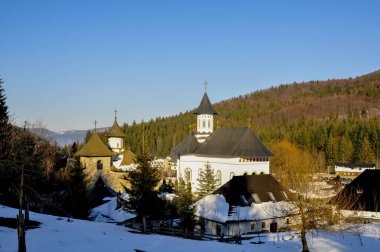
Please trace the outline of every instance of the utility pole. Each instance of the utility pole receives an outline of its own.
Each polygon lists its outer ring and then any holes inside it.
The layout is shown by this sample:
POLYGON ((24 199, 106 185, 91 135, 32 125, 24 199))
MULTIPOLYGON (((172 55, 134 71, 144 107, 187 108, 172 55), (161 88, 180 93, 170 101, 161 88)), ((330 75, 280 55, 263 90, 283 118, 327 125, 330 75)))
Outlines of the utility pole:
MULTIPOLYGON (((25 233, 25 222, 23 212, 24 192, 24 172, 25 160, 21 165, 21 176, 20 180, 19 197, 19 213, 17 216, 17 220, 18 240, 18 252, 26 252, 25 233)), ((24 129, 24 133, 26 130, 26 126, 27 122, 25 122, 24 129)), ((26 147, 25 145, 24 148, 26 147)))

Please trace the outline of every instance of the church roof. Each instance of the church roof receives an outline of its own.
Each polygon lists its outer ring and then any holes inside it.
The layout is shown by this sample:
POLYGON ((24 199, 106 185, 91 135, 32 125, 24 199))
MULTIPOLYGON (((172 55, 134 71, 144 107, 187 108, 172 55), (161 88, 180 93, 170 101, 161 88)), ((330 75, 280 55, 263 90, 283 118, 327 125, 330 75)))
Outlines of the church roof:
POLYGON ((192 132, 183 140, 183 141, 172 150, 173 153, 178 155, 191 154, 195 151, 199 144, 196 139, 192 132))
POLYGON ((116 118, 107 136, 110 137, 117 137, 121 138, 125 137, 125 135, 120 128, 116 120, 116 118))
POLYGON ((341 209, 352 210, 379 212, 380 210, 380 170, 365 170, 341 191, 334 197, 329 201, 330 204, 334 204, 338 205, 341 209))
POLYGON ((239 127, 237 128, 222 128, 217 130, 203 143, 198 143, 194 135, 190 133, 184 140, 184 141, 173 149, 173 153, 180 155, 190 154, 206 156, 250 157, 269 157, 274 155, 258 138, 248 127, 239 127))
POLYGON ((217 189, 213 194, 220 194, 224 196, 227 202, 231 205, 236 206, 240 206, 251 205, 252 202, 257 203, 267 202, 272 201, 285 201, 293 195, 270 174, 263 174, 261 175, 255 175, 235 176, 229 181, 217 189), (272 195, 268 194, 272 192, 272 195), (254 197, 253 194, 257 194, 254 197), (274 199, 271 198, 273 195, 274 199))
POLYGON ((96 132, 94 132, 88 142, 75 154, 76 156, 91 157, 110 157, 115 155, 112 151, 108 149, 106 145, 104 144, 96 132))
POLYGON ((121 163, 121 166, 127 166, 132 164, 135 163, 136 159, 136 154, 129 149, 131 148, 126 148, 122 153, 121 151, 120 155, 123 155, 123 159, 121 163))
POLYGON ((202 99, 200 104, 196 110, 195 110, 194 114, 200 115, 201 114, 206 114, 213 115, 217 114, 216 110, 213 107, 208 97, 206 91, 202 99))

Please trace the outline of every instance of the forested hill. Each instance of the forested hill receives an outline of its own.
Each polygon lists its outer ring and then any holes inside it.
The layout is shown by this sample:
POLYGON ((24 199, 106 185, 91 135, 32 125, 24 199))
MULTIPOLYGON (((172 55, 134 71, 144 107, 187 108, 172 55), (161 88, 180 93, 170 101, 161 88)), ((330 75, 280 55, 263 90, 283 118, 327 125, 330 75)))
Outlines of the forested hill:
MULTIPOLYGON (((378 120, 380 116, 380 70, 369 74, 354 78, 304 82, 282 85, 233 98, 214 104, 217 111, 216 122, 217 127, 250 126, 255 133, 268 145, 284 140, 293 141, 299 148, 326 152, 326 159, 327 163, 339 161, 374 162, 379 151, 379 144, 380 128, 378 120), (365 154, 362 148, 367 148, 365 154)), ((145 141, 154 156, 163 157, 169 155, 171 149, 181 141, 190 130, 195 128, 196 118, 190 111, 175 116, 159 118, 144 123, 145 141)), ((127 134, 126 143, 138 153, 142 142, 143 129, 142 124, 133 123, 132 125, 124 125, 124 130, 127 134)))

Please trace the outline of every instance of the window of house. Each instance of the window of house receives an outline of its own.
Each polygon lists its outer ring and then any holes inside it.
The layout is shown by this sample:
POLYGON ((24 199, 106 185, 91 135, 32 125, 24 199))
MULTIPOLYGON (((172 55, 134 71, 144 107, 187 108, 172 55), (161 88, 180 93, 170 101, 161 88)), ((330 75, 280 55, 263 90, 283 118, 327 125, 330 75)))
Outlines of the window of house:
POLYGON ((288 196, 285 191, 281 191, 281 192, 285 199, 288 199, 288 196))
POLYGON ((216 174, 216 181, 217 185, 221 185, 222 177, 221 171, 218 170, 216 174))
POLYGON ((202 127, 205 128, 206 126, 206 121, 204 119, 202 122, 202 127))
POLYGON ((276 200, 273 193, 272 192, 268 192, 269 198, 270 196, 271 201, 275 202, 276 200))
POLYGON ((251 231, 255 231, 256 229, 256 223, 255 222, 251 222, 251 231))
POLYGON ((290 224, 290 221, 288 217, 286 220, 286 224, 290 224))
POLYGON ((221 235, 221 226, 222 225, 218 224, 216 226, 216 235, 219 236, 221 235))
POLYGON ((255 203, 261 203, 261 201, 257 193, 252 193, 252 197, 255 203))
POLYGON ((262 225, 262 229, 265 229, 266 228, 266 224, 263 220, 262 225))

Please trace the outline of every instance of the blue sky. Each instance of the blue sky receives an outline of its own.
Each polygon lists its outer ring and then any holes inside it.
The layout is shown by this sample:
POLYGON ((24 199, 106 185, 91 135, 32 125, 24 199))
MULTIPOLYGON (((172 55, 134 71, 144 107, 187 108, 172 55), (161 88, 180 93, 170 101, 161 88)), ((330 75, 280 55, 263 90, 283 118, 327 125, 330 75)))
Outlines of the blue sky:
POLYGON ((113 109, 119 110, 119 122, 130 122, 177 114, 196 107, 200 101, 204 90, 202 83, 207 78, 209 98, 214 102, 256 90, 291 82, 333 78, 353 77, 380 69, 380 1, 336 1, 332 0, 320 1, 257 1, 221 0, 177 1, 79 0, 38 0, 32 1, 0 0, 0 76, 4 82, 9 109, 16 123, 41 121, 51 130, 90 129, 95 118, 101 127, 113 124, 113 109))

